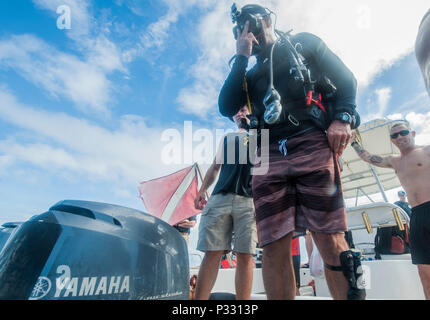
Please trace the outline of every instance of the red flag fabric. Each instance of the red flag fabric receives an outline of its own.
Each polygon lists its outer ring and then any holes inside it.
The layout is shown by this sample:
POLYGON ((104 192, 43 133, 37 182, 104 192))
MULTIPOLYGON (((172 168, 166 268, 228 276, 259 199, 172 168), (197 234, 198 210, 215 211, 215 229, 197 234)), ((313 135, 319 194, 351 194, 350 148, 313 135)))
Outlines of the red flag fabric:
POLYGON ((165 221, 171 225, 175 225, 181 221, 202 212, 194 208, 194 201, 198 192, 198 181, 196 164, 169 175, 148 181, 141 182, 139 186, 139 195, 143 202, 148 213, 165 221))

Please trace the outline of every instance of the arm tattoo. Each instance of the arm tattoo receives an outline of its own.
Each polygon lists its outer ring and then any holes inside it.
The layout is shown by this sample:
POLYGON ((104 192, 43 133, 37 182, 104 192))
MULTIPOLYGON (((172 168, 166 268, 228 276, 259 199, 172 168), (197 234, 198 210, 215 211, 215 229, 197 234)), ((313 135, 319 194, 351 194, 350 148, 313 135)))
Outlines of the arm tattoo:
POLYGON ((351 145, 358 154, 362 159, 375 165, 380 165, 384 164, 384 158, 381 157, 376 155, 371 155, 365 150, 356 142, 353 142, 351 145))
POLYGON ((369 160, 373 163, 378 164, 382 163, 383 162, 383 158, 379 156, 374 155, 372 156, 371 156, 369 160))

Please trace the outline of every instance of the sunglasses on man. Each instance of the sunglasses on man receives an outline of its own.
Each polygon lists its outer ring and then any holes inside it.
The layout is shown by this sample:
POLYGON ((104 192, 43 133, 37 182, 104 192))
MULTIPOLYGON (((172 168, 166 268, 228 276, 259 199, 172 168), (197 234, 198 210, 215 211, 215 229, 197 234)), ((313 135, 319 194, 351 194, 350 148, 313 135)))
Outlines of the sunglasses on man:
POLYGON ((406 136, 411 132, 408 130, 403 130, 392 134, 390 134, 390 137, 393 139, 398 139, 396 138, 400 135, 402 136, 406 136))

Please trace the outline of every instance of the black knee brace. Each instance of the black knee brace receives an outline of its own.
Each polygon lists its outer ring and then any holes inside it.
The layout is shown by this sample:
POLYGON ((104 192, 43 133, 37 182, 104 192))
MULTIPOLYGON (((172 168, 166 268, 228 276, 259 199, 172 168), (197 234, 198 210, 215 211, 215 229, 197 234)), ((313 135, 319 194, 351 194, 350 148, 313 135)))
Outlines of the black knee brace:
POLYGON ((348 300, 364 300, 366 296, 365 290, 359 282, 360 277, 364 274, 361 265, 361 253, 358 251, 347 250, 340 253, 340 260, 343 273, 347 280, 350 287, 348 291, 348 300))
POLYGON ((347 295, 348 300, 364 300, 366 296, 365 290, 362 285, 357 282, 363 274, 363 271, 361 267, 361 253, 358 251, 352 250, 348 250, 340 253, 340 257, 341 267, 335 267, 325 264, 326 268, 333 271, 342 271, 349 284, 349 287, 347 295))

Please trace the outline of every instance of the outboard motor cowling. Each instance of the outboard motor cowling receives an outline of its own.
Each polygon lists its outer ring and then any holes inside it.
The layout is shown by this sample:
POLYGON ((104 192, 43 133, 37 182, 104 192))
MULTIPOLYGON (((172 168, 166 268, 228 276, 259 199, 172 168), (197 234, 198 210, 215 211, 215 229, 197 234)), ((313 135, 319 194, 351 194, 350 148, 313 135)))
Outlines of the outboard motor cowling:
POLYGON ((161 299, 189 299, 189 266, 187 245, 180 233, 165 222, 148 214, 129 208, 103 203, 66 200, 56 204, 45 213, 35 216, 23 224, 10 238, 1 252, 0 259, 0 299, 161 299))

